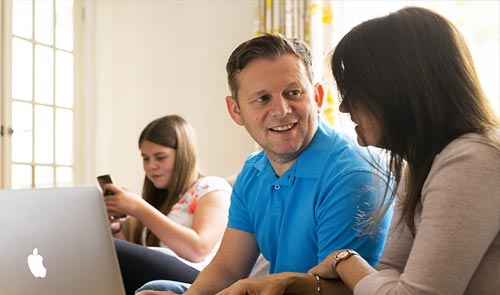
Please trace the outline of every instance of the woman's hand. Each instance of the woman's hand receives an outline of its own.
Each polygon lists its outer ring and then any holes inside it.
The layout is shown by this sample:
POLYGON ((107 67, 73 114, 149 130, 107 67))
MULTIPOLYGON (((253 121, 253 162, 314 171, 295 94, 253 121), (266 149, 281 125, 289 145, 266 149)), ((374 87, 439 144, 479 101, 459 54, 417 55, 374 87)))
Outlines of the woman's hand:
POLYGON ((320 278, 329 280, 332 279, 340 279, 334 281, 341 282, 351 290, 353 290, 358 282, 366 276, 376 272, 376 270, 366 261, 359 255, 352 255, 347 259, 336 265, 338 274, 334 271, 333 266, 334 257, 342 250, 337 250, 328 256, 320 263, 316 266, 310 269, 308 272, 318 275, 320 278), (337 275, 340 274, 341 278, 337 275))
POLYGON ((308 273, 312 273, 317 275, 322 278, 327 279, 338 279, 338 278, 337 274, 333 271, 332 264, 335 255, 337 251, 335 251, 328 256, 320 263, 314 267, 309 270, 308 273))
POLYGON ((265 276, 240 280, 229 287, 216 294, 219 295, 269 295, 292 294, 317 294, 317 283, 315 277, 305 274, 299 273, 285 272, 265 276))

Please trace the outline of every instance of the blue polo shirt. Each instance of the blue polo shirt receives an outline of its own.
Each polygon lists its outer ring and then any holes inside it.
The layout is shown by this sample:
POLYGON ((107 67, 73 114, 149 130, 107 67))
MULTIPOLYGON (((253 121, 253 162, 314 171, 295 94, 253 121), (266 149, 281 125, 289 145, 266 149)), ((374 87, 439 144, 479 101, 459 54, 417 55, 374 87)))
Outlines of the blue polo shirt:
POLYGON ((228 227, 251 233, 255 236, 256 240, 263 255, 270 263, 270 273, 290 271, 297 272, 304 272, 316 265, 334 251, 345 248, 354 249, 372 265, 376 264, 381 256, 386 237, 392 211, 387 214, 380 225, 380 229, 371 234, 361 234, 363 217, 365 219, 383 192, 382 182, 374 172, 366 161, 366 151, 330 128, 324 121, 320 119, 319 126, 309 146, 301 152, 296 161, 283 175, 277 177, 267 157, 263 151, 249 155, 234 185, 231 198, 228 227))

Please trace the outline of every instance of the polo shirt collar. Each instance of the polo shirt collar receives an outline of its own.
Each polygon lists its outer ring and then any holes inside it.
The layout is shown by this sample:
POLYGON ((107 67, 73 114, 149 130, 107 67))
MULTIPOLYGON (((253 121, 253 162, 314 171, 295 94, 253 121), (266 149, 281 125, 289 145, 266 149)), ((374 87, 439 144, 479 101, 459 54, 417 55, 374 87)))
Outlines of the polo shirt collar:
MULTIPOLYGON (((336 136, 331 128, 323 119, 319 118, 318 121, 318 127, 313 138, 307 148, 300 153, 296 161, 280 178, 284 178, 285 175, 287 179, 292 179, 296 177, 309 178, 318 178, 322 171, 332 150, 332 146, 336 136)), ((254 167, 260 171, 259 175, 267 179, 275 179, 277 178, 268 158, 262 150, 263 156, 254 163, 254 167)))

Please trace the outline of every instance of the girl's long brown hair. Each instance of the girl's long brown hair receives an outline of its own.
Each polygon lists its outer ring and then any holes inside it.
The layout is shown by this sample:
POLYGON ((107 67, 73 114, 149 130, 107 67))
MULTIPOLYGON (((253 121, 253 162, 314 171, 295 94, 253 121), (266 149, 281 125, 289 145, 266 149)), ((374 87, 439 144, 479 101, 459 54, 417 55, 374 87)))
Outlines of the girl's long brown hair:
MULTIPOLYGON (((194 131, 190 125, 182 117, 175 115, 170 115, 156 119, 147 125, 140 135, 138 143, 140 148, 141 144, 146 140, 159 145, 175 149, 174 173, 167 189, 158 189, 154 185, 146 176, 144 180, 142 195, 145 200, 161 212, 166 215, 170 212, 174 204, 178 202, 181 197, 201 175, 197 163, 196 140, 194 131)), ((135 218, 131 217, 128 222, 128 237, 129 241, 142 245, 142 233, 145 226, 135 218)), ((146 246, 159 246, 160 242, 158 238, 148 230, 146 236, 146 246)))

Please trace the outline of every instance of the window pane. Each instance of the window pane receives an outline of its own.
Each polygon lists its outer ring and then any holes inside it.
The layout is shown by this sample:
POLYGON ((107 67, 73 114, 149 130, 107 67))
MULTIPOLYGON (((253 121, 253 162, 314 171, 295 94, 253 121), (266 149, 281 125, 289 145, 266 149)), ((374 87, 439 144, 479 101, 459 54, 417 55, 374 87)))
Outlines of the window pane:
POLYGON ((69 53, 58 50, 56 52, 56 105, 58 106, 70 108, 73 106, 73 55, 69 53))
POLYGON ((35 39, 40 42, 50 45, 53 45, 53 28, 54 30, 53 21, 53 0, 45 0, 41 1, 35 1, 35 39))
POLYGON ((56 109, 56 163, 60 165, 71 165, 73 162, 73 113, 71 110, 61 109, 56 109))
POLYGON ((498 115, 500 115, 500 89, 498 84, 500 77, 500 54, 500 44, 499 40, 500 32, 500 24, 499 20, 500 10, 500 3, 496 1, 487 2, 485 1, 478 5, 472 1, 466 3, 468 6, 466 14, 461 14, 462 21, 461 22, 457 12, 457 25, 462 32, 469 43, 470 49, 474 59, 479 78, 486 93, 498 115))
POLYGON ((15 100, 12 104, 12 127, 14 131, 12 135, 12 153, 11 157, 13 162, 23 162, 28 163, 32 161, 32 107, 30 103, 16 102, 15 100))
POLYGON ((51 166, 35 166, 35 187, 39 188, 42 187, 53 187, 54 180, 54 176, 53 169, 51 166))
POLYGON ((53 90, 54 56, 53 49, 49 47, 40 45, 36 45, 35 50, 35 101, 39 103, 49 104, 53 104, 53 90))
POLYGON ((12 1, 12 18, 13 34, 19 36, 31 39, 32 35, 32 5, 33 5, 31 0, 27 0, 23 1, 12 1))
POLYGON ((12 127, 15 132, 22 131, 32 131, 32 107, 31 103, 22 102, 16 101, 12 101, 12 127))
POLYGON ((16 99, 31 101, 32 99, 32 45, 31 43, 17 38, 13 38, 12 43, 12 97, 16 99))
POLYGON ((500 14, 500 1, 455 1, 451 2, 445 1, 418 1, 417 4, 423 6, 428 7, 442 14, 453 22, 465 37, 473 58, 480 81, 486 94, 492 103, 495 111, 500 115, 500 90, 498 83, 500 76, 499 58, 500 46, 499 40, 500 28, 499 16, 500 14))
POLYGON ((49 107, 37 105, 35 108, 35 142, 34 147, 35 153, 35 162, 45 164, 53 164, 53 140, 54 136, 53 131, 53 109, 49 107))
POLYGON ((12 164, 11 175, 12 175, 11 182, 11 187, 14 189, 25 188, 29 188, 33 185, 31 185, 32 181, 32 169, 30 165, 20 165, 14 164, 13 166, 12 164))
POLYGON ((65 187, 72 186, 73 184, 73 169, 70 167, 57 167, 56 170, 56 186, 59 187, 65 187))
POLYGON ((73 0, 56 0, 56 47, 71 51, 73 50, 73 0))

